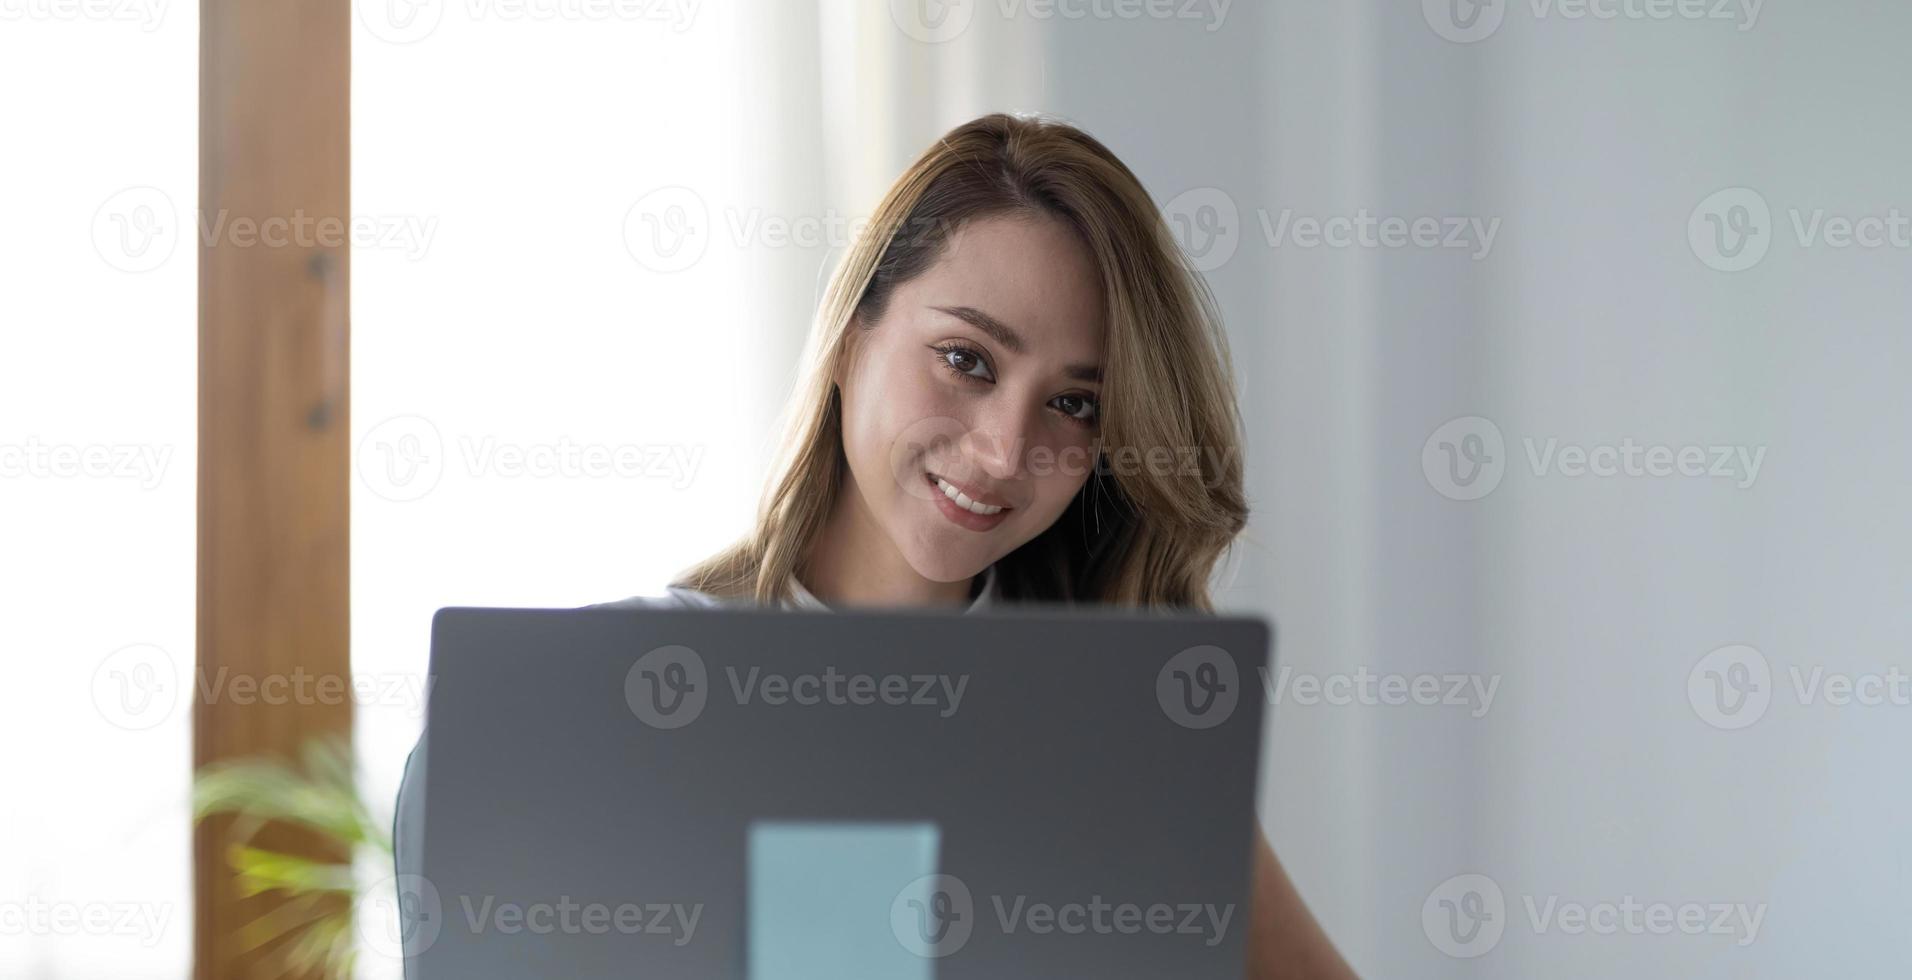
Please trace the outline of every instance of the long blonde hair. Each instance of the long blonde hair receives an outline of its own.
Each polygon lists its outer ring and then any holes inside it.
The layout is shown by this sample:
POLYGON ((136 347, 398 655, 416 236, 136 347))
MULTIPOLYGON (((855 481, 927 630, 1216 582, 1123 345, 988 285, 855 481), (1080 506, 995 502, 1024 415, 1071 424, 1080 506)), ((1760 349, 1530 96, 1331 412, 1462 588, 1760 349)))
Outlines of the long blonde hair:
POLYGON ((814 322, 805 354, 807 369, 785 414, 787 430, 752 533, 683 573, 674 585, 770 604, 783 599, 845 487, 839 399, 833 378, 848 349, 851 329, 876 324, 896 287, 928 269, 963 222, 994 215, 1041 214, 1059 218, 1079 234, 1099 272, 1108 315, 1097 462, 1077 497, 1050 527, 996 563, 1005 601, 1080 603, 1209 610, 1208 577, 1248 519, 1242 482, 1241 429, 1226 339, 1211 295, 1198 273, 1189 268, 1157 209, 1135 175, 1101 143, 1072 125, 1039 117, 991 114, 958 126, 925 151, 896 181, 833 275, 814 322))

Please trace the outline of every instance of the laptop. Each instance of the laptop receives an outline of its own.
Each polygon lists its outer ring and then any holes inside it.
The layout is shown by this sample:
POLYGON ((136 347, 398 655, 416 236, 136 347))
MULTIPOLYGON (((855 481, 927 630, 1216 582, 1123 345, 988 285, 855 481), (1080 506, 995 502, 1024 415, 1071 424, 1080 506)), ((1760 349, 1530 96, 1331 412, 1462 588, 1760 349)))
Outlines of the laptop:
POLYGON ((434 619, 422 881, 405 884, 407 975, 422 980, 649 977, 754 980, 1008 980, 1053 976, 1240 978, 1244 974, 1269 628, 1263 619, 1024 607, 963 614, 918 610, 823 613, 748 607, 703 609, 442 609, 434 619))

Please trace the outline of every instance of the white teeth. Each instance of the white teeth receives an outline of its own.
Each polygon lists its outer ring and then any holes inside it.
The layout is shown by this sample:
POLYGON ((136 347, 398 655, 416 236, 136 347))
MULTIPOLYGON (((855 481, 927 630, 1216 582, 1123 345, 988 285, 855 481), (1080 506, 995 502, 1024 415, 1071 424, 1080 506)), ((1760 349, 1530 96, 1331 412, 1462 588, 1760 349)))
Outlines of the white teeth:
POLYGON ((959 506, 973 513, 984 516, 993 515, 1002 511, 1003 507, 983 504, 976 502, 962 493, 959 489, 941 478, 936 478, 936 484, 948 498, 955 502, 959 506))

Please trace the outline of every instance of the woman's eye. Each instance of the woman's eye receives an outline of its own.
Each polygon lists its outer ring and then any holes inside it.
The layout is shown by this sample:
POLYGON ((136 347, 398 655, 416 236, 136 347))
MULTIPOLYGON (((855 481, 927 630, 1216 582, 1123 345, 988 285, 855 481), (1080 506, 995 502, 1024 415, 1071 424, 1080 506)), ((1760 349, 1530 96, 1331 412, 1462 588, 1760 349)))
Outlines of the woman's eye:
POLYGON ((993 375, 990 371, 987 363, 978 352, 965 347, 950 346, 934 348, 938 353, 938 358, 948 368, 958 375, 979 381, 994 381, 993 375))
POLYGON ((1096 400, 1090 397, 1079 395, 1062 395, 1055 399, 1056 408, 1072 419, 1089 425, 1096 420, 1099 406, 1096 400))

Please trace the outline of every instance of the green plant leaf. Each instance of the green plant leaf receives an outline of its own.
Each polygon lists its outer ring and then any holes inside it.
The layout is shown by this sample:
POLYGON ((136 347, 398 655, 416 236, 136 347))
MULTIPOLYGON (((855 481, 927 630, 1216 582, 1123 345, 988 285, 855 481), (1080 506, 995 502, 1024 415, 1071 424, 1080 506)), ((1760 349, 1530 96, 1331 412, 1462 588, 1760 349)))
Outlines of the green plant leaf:
POLYGON ((393 848, 386 822, 375 819, 359 794, 349 743, 340 737, 319 737, 302 744, 297 766, 273 756, 225 760, 201 768, 195 777, 192 795, 196 822, 218 814, 231 816, 226 853, 241 897, 275 894, 282 899, 239 929, 235 938, 241 952, 254 952, 279 944, 265 960, 277 976, 297 975, 349 980, 357 957, 352 908, 357 891, 354 867, 361 863, 389 867, 393 848), (252 844, 263 827, 276 823, 301 827, 334 844, 349 857, 341 860, 323 860, 252 844))

